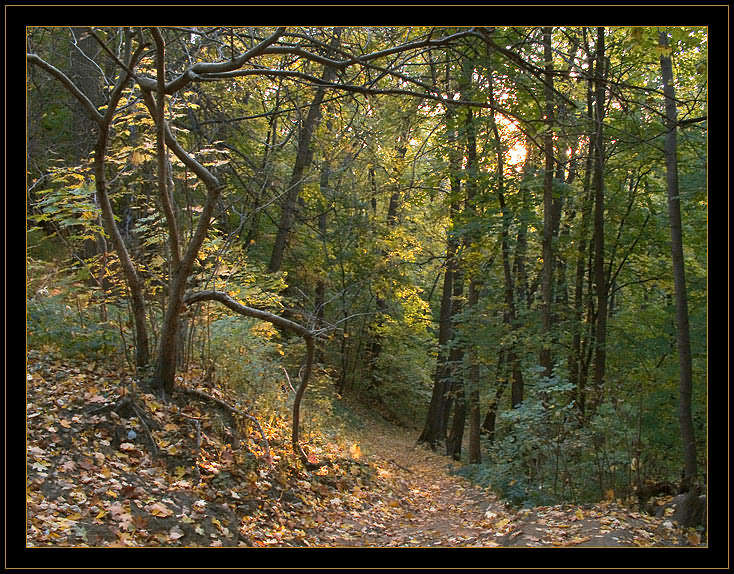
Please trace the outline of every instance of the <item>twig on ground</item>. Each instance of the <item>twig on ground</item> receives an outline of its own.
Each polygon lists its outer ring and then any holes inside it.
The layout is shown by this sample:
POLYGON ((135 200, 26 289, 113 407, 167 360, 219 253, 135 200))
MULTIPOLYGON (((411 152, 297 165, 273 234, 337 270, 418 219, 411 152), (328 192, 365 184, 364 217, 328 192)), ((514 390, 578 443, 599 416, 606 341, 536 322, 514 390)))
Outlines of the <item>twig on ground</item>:
POLYGON ((388 459, 389 461, 390 462, 395 465, 401 469, 413 474, 413 471, 410 469, 404 466, 403 466, 392 459, 388 459))

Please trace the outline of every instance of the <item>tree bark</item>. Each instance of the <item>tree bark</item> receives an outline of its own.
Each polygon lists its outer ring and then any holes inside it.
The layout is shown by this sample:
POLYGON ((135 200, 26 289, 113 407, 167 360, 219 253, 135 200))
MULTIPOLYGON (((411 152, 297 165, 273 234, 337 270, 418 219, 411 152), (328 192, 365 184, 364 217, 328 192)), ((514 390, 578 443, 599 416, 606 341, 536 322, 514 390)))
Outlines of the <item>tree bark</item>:
POLYGON ((458 134, 454 124, 455 120, 455 110, 449 106, 445 114, 449 137, 449 149, 450 219, 452 225, 447 234, 446 259, 439 322, 438 355, 434 378, 433 390, 425 425, 417 441, 427 443, 433 447, 445 440, 451 407, 452 371, 448 346, 453 334, 453 313, 457 307, 451 302, 457 269, 457 255, 458 241, 454 234, 454 222, 459 209, 458 199, 461 192, 460 170, 461 166, 461 158, 457 146, 458 134))
MULTIPOLYGON (((469 396, 469 432, 468 461, 471 465, 481 463, 480 435, 481 437, 481 421, 479 395, 479 364, 478 349, 475 344, 470 344, 468 350, 469 365, 468 370, 469 396)), ((477 282, 471 280, 469 288, 469 306, 476 312, 479 300, 479 287, 477 282)))
MULTIPOLYGON (((170 394, 175 390, 175 375, 177 368, 177 340, 179 325, 179 314, 184 311, 183 301, 187 280, 192 271, 194 262, 207 235, 217 202, 221 194, 222 186, 215 176, 185 151, 175 138, 166 122, 164 122, 166 145, 181 161, 190 170, 203 182, 207 193, 207 197, 192 237, 180 261, 178 268, 174 270, 169 280, 169 291, 167 305, 161 329, 156 366, 152 381, 153 389, 170 394)), ((156 121, 160 120, 157 105, 149 91, 142 90, 144 101, 152 116, 156 121)))
MULTIPOLYGON (((427 443, 433 447, 445 439, 450 405, 451 375, 448 345, 452 335, 452 294, 456 265, 456 256, 457 242, 449 230, 447 241, 445 270, 439 319, 438 355, 434 377, 434 385, 426 421, 418 442, 427 443)), ((455 202, 452 202, 451 213, 455 213, 455 202)))
POLYGON ((490 443, 494 442, 495 438, 496 417, 498 412, 500 401, 508 383, 508 378, 505 373, 507 366, 505 360, 505 354, 504 349, 500 348, 497 365, 496 373, 496 386, 494 396, 491 398, 485 418, 482 424, 482 430, 487 433, 488 439, 490 443))
POLYGON ((539 362, 544 369, 544 375, 548 377, 552 374, 552 358, 551 345, 553 282, 553 200, 553 170, 554 166, 553 149, 553 133, 551 129, 553 125, 554 108, 553 95, 553 69, 551 40, 552 28, 543 27, 543 39, 545 66, 545 122, 544 145, 545 159, 543 205, 543 238, 542 249, 543 257, 542 280, 542 295, 543 299, 542 316, 542 338, 539 362))
POLYGON ((665 146, 666 177, 671 238, 671 247, 674 283, 677 327, 677 341, 679 360, 679 420, 684 460, 683 487, 687 490, 691 489, 697 476, 697 459, 695 437, 692 413, 692 397, 693 383, 687 298, 683 252, 683 238, 680 208, 680 192, 678 182, 677 141, 677 116, 672 62, 669 53, 667 34, 663 30, 659 36, 659 44, 663 50, 660 59, 665 99, 666 125, 665 146))
MULTIPOLYGON (((576 403, 581 418, 585 417, 586 403, 586 378, 583 374, 582 329, 584 291, 583 287, 586 270, 586 261, 588 240, 587 236, 593 203, 593 197, 591 193, 591 175, 594 163, 594 143, 589 140, 585 164, 583 186, 581 201, 581 221, 578 233, 576 267, 574 287, 573 319, 572 324, 573 333, 571 353, 569 359, 569 381, 575 389, 576 403)), ((590 133, 594 133, 593 84, 589 78, 587 88, 587 121, 590 133)), ((584 30, 584 41, 590 62, 590 75, 594 73, 594 62, 589 51, 585 28, 584 30)))
MULTIPOLYGON (((117 108, 123 90, 131 80, 130 70, 135 69, 147 45, 139 48, 128 60, 126 70, 123 70, 112 92, 104 116, 100 113, 86 95, 62 72, 34 54, 27 54, 27 61, 43 69, 62 83, 79 102, 89 118, 97 125, 98 135, 94 150, 95 186, 104 224, 120 260, 121 267, 131 294, 131 303, 136 334, 136 366, 140 368, 147 366, 150 361, 149 352, 149 342, 145 311, 145 303, 142 284, 128 252, 116 221, 107 190, 105 171, 105 162, 110 126, 117 108)), ((130 40, 128 36, 127 55, 131 53, 130 40)))
MULTIPOLYGON (((449 433, 446 440, 446 454, 460 461, 466 414, 466 409, 464 393, 463 369, 464 349, 462 345, 457 344, 450 350, 449 361, 452 381, 450 394, 454 409, 454 415, 449 433)), ((462 300, 464 288, 463 272, 459 269, 454 277, 452 309, 452 316, 456 316, 461 312, 463 307, 462 300)))
MULTIPOLYGON (((329 266, 329 253, 327 245, 327 208, 328 202, 324 200, 318 218, 318 228, 319 234, 323 243, 323 254, 324 260, 322 274, 329 266)), ((324 317, 326 301, 326 284, 323 277, 319 277, 316 281, 315 290, 315 315, 320 324, 324 317)), ((319 185, 322 198, 326 198, 329 190, 330 164, 328 159, 323 159, 322 161, 319 185)), ((324 357, 323 348, 319 347, 316 351, 316 360, 319 364, 324 362, 324 357)))
MULTIPOLYGON (((504 189, 504 163, 503 150, 494 110, 490 112, 491 127, 495 141, 496 153, 497 194, 502 217, 501 240, 501 246, 504 281, 504 292, 506 309, 502 320, 508 329, 514 329, 517 321, 517 316, 514 293, 514 285, 510 257, 509 232, 513 217, 505 202, 504 189)), ((515 407, 523 401, 524 383, 519 358, 516 353, 514 343, 510 343, 507 352, 507 359, 512 375, 512 406, 515 407)), ((492 80, 490 74, 489 81, 489 102, 493 105, 495 100, 492 80)))
MULTIPOLYGON (((477 464, 481 462, 480 439, 481 421, 479 399, 479 354, 477 343, 470 339, 467 343, 467 349, 468 367, 466 371, 468 392, 469 435, 468 458, 470 464, 477 464)), ((472 109, 467 109, 465 129, 466 139, 466 170, 467 174, 466 191, 466 211, 474 217, 478 217, 479 211, 476 205, 479 181, 479 169, 476 136, 476 129, 472 109)), ((472 314, 468 321, 470 325, 477 321, 480 281, 477 269, 467 269, 469 280, 468 304, 472 314)), ((466 240, 465 249, 476 249, 481 234, 473 232, 465 236, 466 240)), ((471 77, 465 72, 468 86, 471 77)))
MULTIPOLYGON (((326 88, 322 86, 318 86, 312 102, 309 107, 306 117, 301 127, 296 158, 286 193, 286 198, 281 213, 279 224, 268 267, 268 271, 272 273, 279 271, 281 267, 286 245, 295 219, 297 204, 303 184, 303 179, 305 171, 312 158, 311 140, 320 118, 320 107, 325 94, 326 88)), ((331 83, 335 77, 336 69, 325 65, 322 77, 325 83, 331 83)), ((331 46, 332 50, 338 49, 340 40, 341 28, 335 28, 335 37, 332 41, 331 46)))
POLYGON ((595 157, 594 166, 594 272, 597 296, 597 310, 595 344, 594 375, 593 381, 594 391, 591 407, 592 412, 603 400, 605 371, 608 303, 608 287, 604 264, 604 211, 605 207, 604 186, 604 158, 603 131, 605 88, 605 62, 604 27, 597 27, 597 34, 595 82, 595 120, 596 126, 594 138, 595 157))

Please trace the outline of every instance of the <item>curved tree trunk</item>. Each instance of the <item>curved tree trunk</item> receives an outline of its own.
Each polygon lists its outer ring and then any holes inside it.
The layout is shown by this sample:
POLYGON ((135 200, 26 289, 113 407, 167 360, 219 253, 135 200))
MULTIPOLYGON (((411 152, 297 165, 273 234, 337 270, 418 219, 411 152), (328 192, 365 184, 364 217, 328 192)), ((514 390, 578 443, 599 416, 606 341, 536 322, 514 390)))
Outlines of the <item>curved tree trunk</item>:
POLYGON ((94 105, 69 77, 34 54, 27 54, 27 61, 38 66, 60 81, 80 103, 87 116, 98 126, 98 137, 94 149, 95 186, 104 224, 120 260, 121 267, 131 294, 131 302, 136 335, 136 365, 140 368, 147 366, 149 362, 149 342, 145 312, 145 304, 142 284, 133 264, 115 219, 111 203, 108 196, 105 172, 105 162, 110 126, 123 91, 132 78, 129 71, 135 68, 147 46, 142 46, 130 57, 130 40, 129 35, 126 50, 129 57, 125 69, 121 74, 110 96, 104 115, 100 114, 94 105))
POLYGON ((203 301, 217 301, 236 313, 269 322, 278 327, 292 332, 302 337, 306 344, 307 351, 304 366, 301 372, 301 380, 295 396, 293 408, 292 437, 292 448, 307 468, 317 468, 323 465, 310 459, 303 449, 299 441, 300 421, 300 407, 312 370, 314 355, 314 341, 316 334, 305 327, 290 320, 259 309, 248 307, 236 301, 224 292, 210 290, 187 295, 182 301, 186 306, 203 301))

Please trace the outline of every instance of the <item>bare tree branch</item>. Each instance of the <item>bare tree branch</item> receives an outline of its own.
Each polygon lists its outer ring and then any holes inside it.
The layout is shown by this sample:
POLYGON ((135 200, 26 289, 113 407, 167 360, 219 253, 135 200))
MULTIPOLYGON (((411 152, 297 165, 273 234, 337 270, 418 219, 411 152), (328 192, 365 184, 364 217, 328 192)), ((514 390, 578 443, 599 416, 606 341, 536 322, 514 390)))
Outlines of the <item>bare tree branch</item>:
MULTIPOLYGON (((230 61, 213 63, 207 62, 202 62, 196 63, 175 79, 168 83, 165 87, 166 94, 172 94, 178 91, 192 81, 199 78, 202 74, 221 73, 238 69, 248 61, 256 56, 262 54, 265 49, 279 39, 285 31, 286 27, 279 27, 273 34, 260 43, 238 57, 230 61)), ((156 89, 156 81, 142 76, 138 78, 138 82, 143 89, 152 90, 156 89)))
POLYGON ((91 101, 64 73, 35 54, 26 54, 27 61, 45 70, 50 74, 61 82, 82 105, 91 119, 101 126, 104 119, 102 114, 97 110, 95 105, 91 101))

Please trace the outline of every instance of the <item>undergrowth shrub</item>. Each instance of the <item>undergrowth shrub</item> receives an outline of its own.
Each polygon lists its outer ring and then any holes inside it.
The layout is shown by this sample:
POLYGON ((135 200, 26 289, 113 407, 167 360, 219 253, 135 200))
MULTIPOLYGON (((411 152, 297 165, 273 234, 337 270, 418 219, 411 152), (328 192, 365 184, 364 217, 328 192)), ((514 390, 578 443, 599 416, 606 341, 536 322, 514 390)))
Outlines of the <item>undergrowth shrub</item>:
POLYGON ((77 305, 73 306, 66 301, 62 294, 45 297, 34 297, 26 301, 26 329, 28 345, 33 348, 49 345, 56 347, 65 355, 73 357, 104 358, 125 351, 120 333, 120 320, 127 321, 127 311, 122 311, 111 305, 107 305, 108 321, 100 321, 98 309, 77 305))
POLYGON ((286 383, 282 367, 282 346, 279 341, 280 334, 271 324, 238 315, 224 317, 214 320, 209 327, 210 353, 216 364, 218 379, 243 395, 253 400, 270 399, 283 392, 282 387, 286 383))
POLYGON ((626 498, 631 495, 633 481, 634 435, 634 409, 621 401, 616 404, 603 403, 586 423, 581 427, 573 401, 567 400, 573 386, 557 377, 542 378, 536 382, 538 391, 515 408, 501 413, 498 418, 497 439, 492 443, 485 443, 486 453, 481 464, 463 466, 458 472, 474 481, 491 488, 514 505, 527 507, 572 502, 590 502, 608 498, 626 498))
MULTIPOLYGON (((292 409, 296 391, 300 382, 299 371, 305 358, 306 348, 301 337, 286 337, 270 324, 254 319, 237 316, 229 316, 214 320, 210 326, 211 352, 216 361, 217 377, 219 382, 228 385, 250 402, 252 414, 273 429, 277 428, 282 440, 289 440, 292 419, 292 409)), ((344 430, 354 422, 350 412, 336 397, 332 372, 315 364, 301 406, 300 439, 302 444, 317 454, 321 452, 319 445, 323 441, 341 443, 344 430)))
POLYGON ((415 425, 424 420, 427 412, 427 406, 430 402, 432 389, 432 378, 435 358, 431 355, 433 347, 430 343, 422 325, 408 328, 389 318, 379 329, 381 340, 382 350, 373 367, 373 385, 367 391, 368 398, 376 400, 401 424, 415 425))

